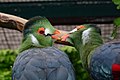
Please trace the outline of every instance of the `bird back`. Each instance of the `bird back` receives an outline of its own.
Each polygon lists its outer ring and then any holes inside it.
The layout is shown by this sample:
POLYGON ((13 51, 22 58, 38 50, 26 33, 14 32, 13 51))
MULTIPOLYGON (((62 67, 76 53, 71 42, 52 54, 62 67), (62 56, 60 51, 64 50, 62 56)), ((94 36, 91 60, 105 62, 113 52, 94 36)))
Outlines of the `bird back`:
POLYGON ((13 80, 75 80, 74 70, 72 65, 68 57, 65 53, 54 47, 49 47, 45 48, 34 48, 26 50, 19 54, 18 57, 17 57, 13 67, 13 72, 12 76, 13 80))

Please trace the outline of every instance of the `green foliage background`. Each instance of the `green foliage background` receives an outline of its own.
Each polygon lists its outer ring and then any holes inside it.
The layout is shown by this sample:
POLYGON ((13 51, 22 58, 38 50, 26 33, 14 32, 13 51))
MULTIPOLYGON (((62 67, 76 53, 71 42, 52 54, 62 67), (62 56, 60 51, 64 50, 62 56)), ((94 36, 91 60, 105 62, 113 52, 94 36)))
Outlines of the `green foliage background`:
MULTIPOLYGON (((113 24, 114 24, 114 28, 112 32, 111 37, 113 37, 113 39, 117 38, 117 31, 119 30, 120 26, 120 17, 118 17, 114 19, 113 24)), ((112 2, 116 5, 118 10, 120 10, 120 0, 112 0, 112 2)))
POLYGON ((18 51, 16 50, 0 50, 0 80, 11 80, 11 72, 12 66, 18 53, 18 51))
MULTIPOLYGON (((117 25, 115 26, 120 27, 120 17, 117 18, 113 21, 114 25, 117 25)), ((117 9, 119 9, 120 11, 120 0, 112 0, 115 5, 117 5, 117 9)))
MULTIPOLYGON (((118 10, 120 10, 120 0, 112 0, 115 5, 116 5, 118 10)), ((116 18, 113 22, 116 26, 120 26, 120 17, 116 18)))
POLYGON ((120 0, 112 0, 115 5, 117 5, 117 9, 120 9, 120 0))

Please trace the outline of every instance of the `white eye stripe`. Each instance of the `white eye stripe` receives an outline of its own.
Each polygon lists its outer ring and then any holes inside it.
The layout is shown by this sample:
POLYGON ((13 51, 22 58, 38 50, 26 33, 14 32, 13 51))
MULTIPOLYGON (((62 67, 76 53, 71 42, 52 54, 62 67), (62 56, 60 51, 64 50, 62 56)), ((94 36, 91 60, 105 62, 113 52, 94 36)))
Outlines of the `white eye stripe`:
POLYGON ((73 32, 77 31, 77 28, 74 29, 68 33, 73 33, 73 32))
POLYGON ((45 35, 50 34, 50 31, 47 27, 45 30, 45 35))

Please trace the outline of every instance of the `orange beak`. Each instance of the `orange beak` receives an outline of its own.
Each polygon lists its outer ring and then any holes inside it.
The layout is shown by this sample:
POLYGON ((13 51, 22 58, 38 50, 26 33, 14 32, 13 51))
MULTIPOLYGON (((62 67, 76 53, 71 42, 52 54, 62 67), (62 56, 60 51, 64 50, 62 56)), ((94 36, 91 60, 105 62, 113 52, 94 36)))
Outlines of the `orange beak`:
POLYGON ((66 40, 69 36, 69 34, 66 34, 61 37, 62 38, 61 41, 66 41, 66 40))
POLYGON ((58 29, 56 34, 56 31, 54 35, 52 35, 52 39, 55 39, 56 40, 55 43, 60 44, 67 45, 71 46, 73 44, 71 44, 65 40, 69 37, 69 32, 67 31, 59 30, 58 29))
POLYGON ((78 30, 86 27, 82 25, 76 27, 78 30))
MULTIPOLYGON (((66 40, 69 36, 69 32, 67 31, 60 30, 56 29, 54 33, 54 35, 52 35, 52 38, 56 40, 62 41, 66 41, 66 40)), ((81 25, 76 27, 78 29, 86 28, 84 27, 86 26, 81 25)))
POLYGON ((54 33, 55 34, 60 34, 60 32, 57 28, 54 33))
POLYGON ((52 38, 56 40, 66 40, 62 38, 64 37, 61 37, 68 33, 67 31, 59 30, 56 29, 54 33, 54 35, 52 35, 52 38))
MULTIPOLYGON (((52 39, 55 39, 56 40, 55 43, 67 45, 74 45, 65 40, 70 36, 71 32, 70 31, 58 30, 56 29, 54 33, 54 35, 52 35, 52 39)), ((82 25, 78 26, 75 28, 78 30, 86 27, 82 25)))
POLYGON ((50 36, 53 38, 51 39, 59 40, 61 38, 58 36, 60 33, 60 31, 56 29, 54 33, 54 35, 50 36))

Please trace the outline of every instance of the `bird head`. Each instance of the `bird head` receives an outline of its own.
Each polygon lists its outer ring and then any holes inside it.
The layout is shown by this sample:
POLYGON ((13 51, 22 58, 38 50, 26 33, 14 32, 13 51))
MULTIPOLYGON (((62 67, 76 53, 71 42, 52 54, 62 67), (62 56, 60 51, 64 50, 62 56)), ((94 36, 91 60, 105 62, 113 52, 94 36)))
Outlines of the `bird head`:
POLYGON ((96 31, 95 32, 100 34, 101 36, 101 29, 94 24, 82 24, 84 25, 80 25, 76 27, 76 28, 69 32, 70 33, 76 32, 76 31, 80 33, 84 32, 86 30, 91 29, 92 31, 96 31))
POLYGON ((30 37, 32 41, 32 44, 35 46, 51 46, 53 43, 53 41, 51 37, 53 36, 51 35, 59 34, 59 31, 53 27, 49 21, 46 17, 36 16, 38 17, 34 17, 30 19, 29 20, 26 24, 25 24, 23 32, 24 39, 27 39, 25 38, 30 37))
MULTIPOLYGON (((96 32, 94 33, 101 35, 101 31, 100 28, 96 27, 96 25, 90 24, 82 24, 84 25, 76 26, 76 28, 75 28, 69 32, 65 33, 61 36, 59 40, 60 40, 61 40, 62 44, 64 41, 64 43, 68 42, 71 44, 69 45, 74 45, 75 41, 79 42, 82 42, 83 37, 86 41, 89 37, 89 34, 90 36, 92 32, 96 32), (77 40, 78 40, 79 41, 77 41, 77 40)), ((60 42, 61 41, 59 41, 59 42, 60 42)))

